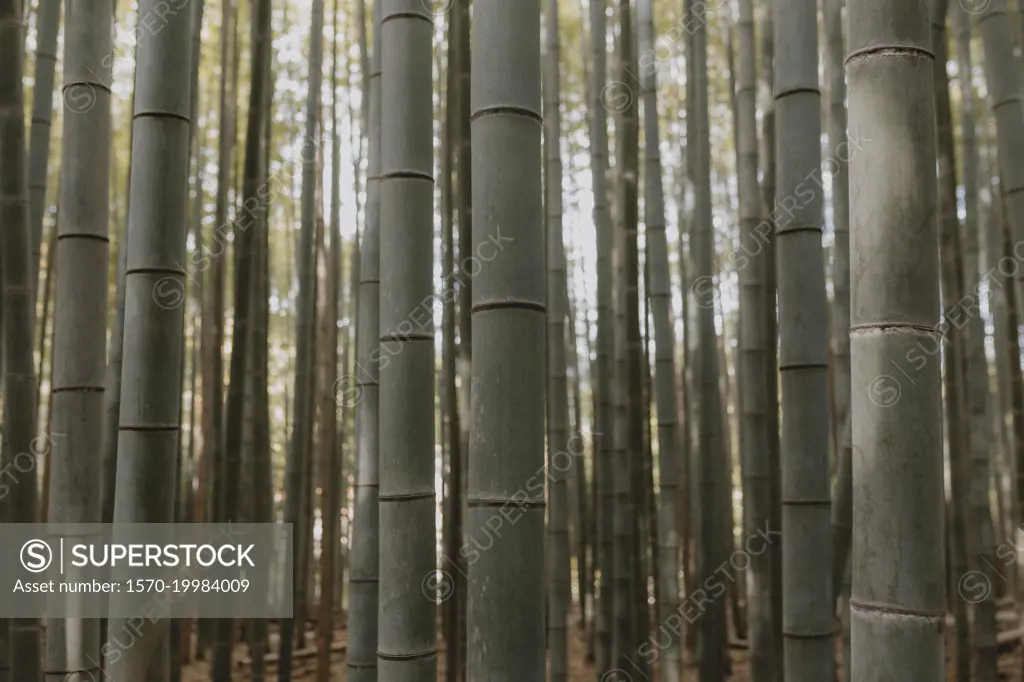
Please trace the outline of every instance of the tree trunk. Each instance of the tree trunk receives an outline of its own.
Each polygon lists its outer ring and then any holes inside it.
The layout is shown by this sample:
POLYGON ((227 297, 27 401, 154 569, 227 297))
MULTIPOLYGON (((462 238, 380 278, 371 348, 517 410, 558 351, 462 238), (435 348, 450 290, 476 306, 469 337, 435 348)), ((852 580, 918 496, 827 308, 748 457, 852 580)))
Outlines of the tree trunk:
MULTIPOLYGON (((756 50, 753 0, 741 0, 738 30, 739 54, 737 78, 738 180, 740 215, 740 250, 746 260, 738 263, 740 286, 740 310, 739 343, 741 351, 739 374, 741 411, 741 454, 746 484, 744 488, 744 537, 753 537, 770 517, 771 489, 767 443, 768 416, 767 412, 765 346, 765 233, 771 229, 770 223, 762 222, 762 209, 758 183, 758 158, 756 120, 756 50)), ((775 639, 771 617, 771 555, 767 551, 751 556, 751 565, 746 574, 751 678, 754 682, 771 682, 776 678, 775 639)))
POLYGON ((341 159, 337 104, 338 92, 338 0, 334 0, 332 16, 333 31, 331 82, 331 159, 330 240, 326 278, 325 305, 322 324, 326 329, 324 346, 321 350, 322 357, 319 444, 322 488, 321 511, 320 595, 317 616, 317 682, 328 682, 331 676, 331 646, 333 641, 336 563, 339 556, 339 524, 343 463, 342 452, 343 442, 338 433, 336 394, 338 375, 338 334, 340 289, 341 285, 340 180, 341 159))
MULTIPOLYGON (((1017 152, 1024 144, 1024 102, 1021 98, 1024 79, 1024 64, 1015 56, 1015 44, 1019 34, 1008 17, 1006 0, 993 0, 982 5, 972 18, 977 22, 984 49, 984 68, 992 115, 995 120, 1001 194, 1010 238, 1015 245, 1024 240, 1024 161, 1017 152)), ((1024 398, 1018 400, 1019 386, 1015 390, 1013 401, 1017 485, 1016 490, 1018 500, 1024 499, 1024 439, 1024 398)), ((1015 299, 1015 307, 1007 309, 1010 315, 1020 319, 1024 305, 1024 269, 1018 267, 1013 270, 1016 280, 1006 296, 1015 299)), ((1007 336, 1011 337, 1011 351, 1017 338, 1016 327, 1007 325, 1007 336)), ((1020 373, 1013 370, 1019 362, 1011 358, 1011 377, 1019 377, 1020 373)), ((1018 611, 1024 610, 1024 603, 1018 598, 1018 611)), ((1014 520, 1019 527, 1020 518, 1014 520)))
MULTIPOLYGON (((995 540, 989 503, 991 477, 989 455, 990 424, 988 410, 989 374, 985 348, 985 331, 980 312, 973 310, 970 303, 957 301, 957 306, 968 320, 963 332, 965 362, 964 377, 968 416, 968 439, 971 458, 970 495, 975 522, 972 533, 978 533, 974 569, 984 571, 995 562, 995 540)), ((976 140, 974 95, 969 76, 973 71, 970 50, 970 17, 964 12, 954 11, 957 47, 957 58, 960 87, 960 124, 965 214, 962 238, 963 250, 955 255, 963 260, 960 269, 965 291, 976 295, 979 284, 978 161, 976 140)), ((992 593, 974 605, 974 679, 978 682, 994 682, 998 679, 996 639, 996 594, 992 593)))
POLYGON ((101 491, 101 523, 113 523, 116 480, 117 450, 121 389, 121 376, 123 352, 125 303, 125 274, 128 251, 127 238, 127 228, 122 234, 118 257, 115 308, 105 375, 103 431, 101 463, 102 477, 100 485, 101 491))
MULTIPOLYGON (((257 217, 257 238, 254 247, 255 297, 253 331, 251 335, 253 404, 252 437, 253 458, 255 469, 253 476, 253 516, 256 523, 272 523, 275 519, 273 496, 273 478, 271 453, 268 381, 270 269, 269 228, 268 211, 261 211, 257 217)), ((248 632, 250 657, 252 661, 252 682, 264 682, 266 675, 264 655, 268 647, 268 622, 264 619, 251 620, 248 632)), ((263 185, 269 184, 270 151, 272 142, 273 102, 272 92, 274 83, 272 64, 269 58, 265 63, 264 115, 263 148, 264 156, 260 171, 263 185)))
POLYGON ((462 470, 461 433, 458 396, 456 389, 456 296, 448 279, 455 270, 455 257, 453 163, 454 154, 453 147, 458 143, 455 133, 459 52, 457 48, 458 11, 449 16, 448 29, 449 49, 446 76, 444 119, 442 124, 440 192, 443 248, 442 265, 442 297, 443 307, 442 330, 442 448, 447 454, 447 482, 444 502, 442 567, 451 592, 443 602, 443 631, 446 648, 445 673, 447 682, 458 682, 463 668, 460 629, 460 591, 457 586, 463 582, 456 565, 450 572, 447 564, 458 561, 461 542, 462 470))
POLYGON ((827 82, 827 130, 829 141, 828 169, 831 174, 834 239, 832 273, 833 295, 831 314, 834 365, 832 393, 835 407, 838 448, 832 510, 832 593, 842 613, 842 628, 844 680, 850 680, 849 590, 848 572, 852 523, 852 428, 850 420, 850 354, 849 201, 847 124, 844 38, 842 16, 843 0, 827 0, 823 7, 825 26, 825 71, 827 82))
MULTIPOLYGON (((31 452, 36 426, 36 381, 33 355, 34 307, 31 252, 25 146, 23 75, 23 44, 21 4, 18 0, 0 0, 0 60, 5 66, 0 77, 0 148, 5 149, 5 161, 0 167, 0 225, 4 225, 2 257, 3 298, 2 309, 4 393, 3 398, 3 463, 7 471, 13 466, 16 453, 31 452)), ((40 630, 37 619, 15 619, 0 626, 0 681, 9 674, 12 681, 41 679, 40 630)), ((4 521, 10 523, 33 523, 38 517, 37 467, 31 466, 17 482, 12 482, 2 510, 4 521)))
POLYGON ((302 567, 303 546, 307 525, 313 521, 305 511, 307 499, 304 494, 312 463, 314 334, 316 290, 314 240, 317 198, 317 152, 319 148, 318 127, 320 111, 320 81, 322 54, 323 0, 314 0, 311 21, 311 43, 308 72, 310 76, 306 107, 305 138, 303 142, 300 244, 296 255, 299 289, 296 323, 296 368, 294 382, 295 409, 285 477, 287 483, 285 522, 294 524, 294 599, 295 617, 282 620, 280 660, 278 671, 278 682, 290 682, 292 675, 292 650, 297 627, 302 632, 305 626, 304 611, 306 572, 302 567))
MULTIPOLYGON (((180 431, 180 389, 183 318, 179 307, 184 298, 184 274, 181 267, 185 255, 189 161, 190 59, 189 43, 192 33, 192 16, 186 12, 168 16, 162 30, 137 46, 137 86, 134 113, 125 294, 125 325, 114 523, 167 523, 173 521, 176 461, 180 431)), ((138 634, 135 646, 108 660, 107 674, 116 679, 167 680, 169 670, 168 619, 157 620, 138 634)), ((157 11, 155 0, 141 2, 139 15, 157 11)), ((127 626, 127 619, 110 619, 111 633, 127 626)))
MULTIPOLYGON (((699 460, 696 480, 700 481, 698 565, 696 575, 706 589, 713 590, 713 584, 725 588, 713 575, 727 558, 726 544, 731 533, 731 501, 727 499, 729 489, 728 469, 722 431, 723 423, 719 385, 719 366, 714 315, 714 301, 694 296, 697 306, 696 329, 695 387, 701 398, 698 412, 699 460)), ((707 26, 702 18, 698 17, 698 24, 692 35, 694 51, 694 137, 690 147, 693 151, 695 206, 692 251, 695 255, 694 279, 691 295, 714 288, 714 249, 710 178, 710 144, 708 110, 707 26)), ((703 615, 697 629, 696 657, 701 682, 712 682, 724 678, 726 631, 725 600, 715 599, 703 615)))
POLYGON ((784 665, 787 680, 822 680, 834 677, 833 622, 831 575, 820 566, 831 566, 828 388, 827 381, 828 346, 827 305, 821 240, 823 196, 811 183, 820 183, 820 93, 818 89, 817 14, 814 0, 776 0, 774 23, 781 48, 775 61, 775 100, 780 154, 776 166, 779 178, 775 208, 777 249, 782 406, 781 461, 783 557, 782 561, 784 665))
POLYGON ((591 0, 590 14, 593 79, 590 89, 589 124, 594 205, 594 216, 597 244, 597 315, 596 386, 595 471, 597 494, 595 498, 597 541, 595 548, 596 563, 600 577, 598 588, 597 641, 597 672, 605 674, 615 667, 612 662, 613 592, 612 588, 613 530, 613 480, 611 474, 612 429, 611 384, 612 360, 612 234, 610 211, 607 196, 608 137, 607 128, 607 111, 604 105, 606 80, 607 47, 606 42, 606 0, 591 0))
MULTIPOLYGON (((204 317, 202 325, 204 354, 203 387, 204 391, 203 458, 203 520, 209 523, 219 520, 217 506, 221 488, 220 473, 224 456, 223 425, 223 370, 226 258, 227 243, 218 228, 227 223, 228 197, 231 174, 231 152, 233 144, 234 89, 229 90, 230 46, 233 35, 237 41, 236 22, 233 18, 236 0, 224 0, 220 28, 220 75, 217 180, 214 221, 209 248, 203 250, 207 265, 211 270, 207 305, 208 315, 204 317)), ((198 622, 197 649, 200 657, 210 645, 216 622, 204 619, 198 622)))
POLYGON ((382 9, 381 95, 380 272, 380 478, 380 527, 388 530, 380 536, 380 588, 378 662, 382 682, 416 679, 431 682, 436 678, 436 606, 429 589, 435 571, 434 410, 434 334, 431 309, 422 307, 432 296, 433 212, 432 86, 432 17, 424 3, 411 0, 390 0, 382 9))
MULTIPOLYGON (((456 26, 456 44, 458 55, 457 112, 456 135, 458 139, 456 166, 457 172, 455 195, 458 217, 458 256, 457 279, 459 283, 458 316, 460 391, 459 395, 460 461, 460 482, 457 526, 460 545, 466 541, 465 520, 468 513, 468 460, 471 413, 472 321, 472 282, 469 260, 473 251, 472 222, 472 141, 470 117, 472 112, 471 93, 471 35, 470 0, 456 0, 453 20, 456 26)), ((465 680, 468 638, 466 618, 467 590, 465 557, 458 553, 453 559, 456 568, 455 603, 452 608, 456 613, 460 653, 457 660, 459 665, 458 680, 465 680)))
POLYGON ((613 430, 614 513, 613 530, 613 598, 614 620, 613 636, 614 666, 625 669, 638 664, 636 652, 640 631, 640 606, 636 598, 642 582, 641 532, 640 523, 642 504, 638 498, 642 480, 642 437, 639 353, 639 316, 637 296, 636 228, 637 220, 637 104, 626 82, 635 71, 633 64, 633 33, 629 0, 618 0, 617 83, 611 88, 604 88, 605 105, 618 115, 616 126, 616 155, 614 251, 615 255, 614 348, 615 368, 612 388, 614 409, 613 430))
MULTIPOLYGON (((37 429, 45 429, 45 433, 52 434, 52 417, 54 362, 53 354, 56 322, 56 311, 50 314, 51 302, 56 296, 55 276, 57 243, 59 220, 59 213, 47 241, 47 253, 46 266, 42 284, 42 311, 40 317, 38 349, 39 361, 36 388, 36 415, 37 429), (49 370, 49 387, 46 419, 42 419, 40 410, 43 379, 47 366, 49 370), (54 318, 52 326, 47 323, 50 317, 54 318), (47 357, 47 346, 51 352, 47 357)), ((52 468, 48 462, 43 467, 42 496, 40 504, 41 522, 47 522, 48 518, 49 497, 52 468)))
POLYGON ((350 604, 348 626, 347 676, 351 682, 377 682, 379 529, 378 494, 379 471, 378 440, 379 386, 378 382, 380 281, 379 275, 381 82, 380 63, 381 56, 380 3, 375 3, 373 11, 373 48, 369 79, 367 195, 365 224, 360 253, 356 360, 354 374, 343 377, 337 396, 355 407, 356 467, 354 485, 354 500, 349 591, 350 604))
POLYGON ((562 167, 561 152, 559 16, 557 0, 544 0, 545 47, 543 77, 543 118, 544 124, 546 240, 547 284, 546 300, 547 310, 547 466, 549 482, 549 500, 547 542, 547 646, 549 650, 549 672, 547 678, 550 682, 567 682, 569 669, 567 620, 571 595, 568 520, 569 513, 567 475, 575 463, 569 448, 568 393, 566 360, 567 270, 562 231, 562 167))
MULTIPOLYGON (((957 215, 957 188, 952 116, 947 72, 948 50, 945 24, 949 0, 933 0, 931 4, 931 48, 935 58, 933 69, 936 106, 938 157, 938 200, 942 303, 944 310, 951 312, 958 306, 963 294, 962 274, 957 261, 960 245, 957 215)), ((965 428, 966 410, 964 337, 957 328, 949 329, 947 322, 945 332, 946 337, 944 402, 949 454, 952 522, 951 549, 952 580, 965 575, 978 540, 969 505, 969 483, 971 472, 967 464, 968 434, 965 428)), ((956 599, 952 605, 956 631, 956 662, 957 680, 965 682, 971 678, 972 639, 966 599, 956 599)))
MULTIPOLYGON (((766 324, 765 331, 766 353, 767 410, 768 416, 767 440, 770 487, 769 528, 781 532, 782 499, 779 430, 779 403, 777 277, 775 225, 776 167, 776 124, 774 92, 775 86, 773 4, 776 0, 761 0, 762 26, 760 45, 761 53, 761 82, 763 86, 762 145, 762 182, 761 187, 765 212, 770 224, 765 242, 765 266, 766 324)), ((771 555, 771 610, 776 651, 775 656, 776 680, 784 678, 785 662, 783 653, 782 568, 782 543, 774 543, 767 552, 771 555)))
MULTIPOLYGON (((37 27, 36 56, 33 78, 33 95, 29 150, 28 182, 29 188, 29 216, 32 241, 32 287, 37 287, 45 213, 47 208, 46 195, 53 106, 54 76, 61 15, 61 0, 40 0, 37 9, 36 21, 37 27)), ((76 114, 89 112, 95 104, 91 91, 86 90, 79 93, 75 101, 63 103, 69 113, 76 114)), ((105 62, 104 67, 109 73, 110 64, 105 62)), ((28 0, 23 0, 26 10, 29 4, 28 0)))
POLYGON ((569 278, 567 285, 566 298, 568 309, 568 328, 567 371, 571 381, 569 385, 572 410, 571 438, 575 438, 574 445, 570 453, 575 460, 568 480, 569 492, 571 542, 576 558, 576 578, 579 591, 580 627, 588 644, 588 662, 592 662, 593 651, 589 649, 591 626, 590 602, 593 588, 592 563, 589 556, 591 541, 590 531, 592 516, 589 510, 589 498, 586 468, 586 442, 584 438, 584 420, 579 359, 577 351, 576 316, 576 303, 571 295, 569 278))
POLYGON ((832 183, 832 198, 835 239, 832 271, 834 295, 832 306, 832 331, 835 347, 834 401, 836 405, 839 448, 832 522, 833 526, 833 592, 838 599, 842 586, 842 575, 848 562, 852 511, 849 498, 852 492, 849 405, 850 398, 849 377, 849 188, 847 176, 847 115, 845 101, 846 95, 841 0, 826 0, 826 66, 828 110, 829 166, 832 183))
MULTIPOLYGON (((645 159, 645 194, 646 260, 649 270, 649 304, 653 315, 655 348, 655 367, 654 388, 657 416, 659 493, 657 519, 658 564, 656 568, 658 590, 657 613, 659 645, 665 637, 669 643, 660 652, 660 679, 664 682, 678 682, 681 676, 679 641, 681 631, 665 632, 679 608, 679 543, 676 525, 678 433, 678 409, 675 388, 675 337, 672 316, 672 296, 666 235, 657 98, 656 66, 640 63, 643 87, 645 159)), ((651 0, 639 0, 638 18, 641 40, 640 55, 652 55, 656 42, 651 0)))
MULTIPOLYGON (((112 5, 103 1, 93 6, 88 0, 68 0, 64 83, 62 93, 65 110, 62 144, 62 164, 57 250, 49 252, 48 259, 58 258, 57 295, 51 381, 53 454, 47 463, 50 481, 47 521, 51 523, 97 523, 101 521, 101 447, 103 436, 104 380, 106 333, 111 117, 110 72, 103 61, 112 49, 112 5)), ((100 619, 47 619, 46 676, 63 676, 67 670, 90 671, 89 675, 99 675, 100 619)), ((48 124, 45 143, 49 141, 48 124)))
POLYGON ((939 363, 926 361, 913 369, 914 383, 903 391, 892 371, 916 353, 919 344, 937 344, 938 261, 935 113, 933 64, 925 0, 869 5, 850 3, 848 19, 849 129, 870 143, 850 155, 851 253, 851 410, 853 429, 853 522, 852 675, 855 680, 945 680, 942 620, 945 614, 941 389, 939 363), (919 198, 908 205, 904 196, 919 198))
POLYGON ((472 529, 469 541, 467 621, 468 641, 467 679, 545 679, 544 577, 544 492, 537 473, 544 469, 545 317, 544 231, 541 179, 541 96, 539 79, 520 75, 540 73, 540 0, 509 3, 505 0, 475 0, 473 11, 472 149, 473 206, 479 218, 473 222, 473 257, 484 262, 473 278, 472 317, 475 348, 472 370, 472 405, 467 528, 472 529), (514 505, 519 511, 515 525, 491 535, 487 522, 514 505))
MULTIPOLYGON (((243 174, 243 200, 232 226, 235 238, 233 341, 230 362, 229 387, 225 412, 225 451, 217 488, 218 508, 217 519, 220 523, 238 521, 239 481, 242 465, 243 415, 252 298, 254 226, 258 213, 267 209, 259 197, 262 158, 261 141, 263 130, 265 71, 270 48, 270 0, 258 0, 252 15, 252 73, 245 148, 245 164, 243 174)), ((212 671, 215 682, 229 682, 232 668, 232 650, 234 642, 234 622, 230 617, 218 620, 212 671)))

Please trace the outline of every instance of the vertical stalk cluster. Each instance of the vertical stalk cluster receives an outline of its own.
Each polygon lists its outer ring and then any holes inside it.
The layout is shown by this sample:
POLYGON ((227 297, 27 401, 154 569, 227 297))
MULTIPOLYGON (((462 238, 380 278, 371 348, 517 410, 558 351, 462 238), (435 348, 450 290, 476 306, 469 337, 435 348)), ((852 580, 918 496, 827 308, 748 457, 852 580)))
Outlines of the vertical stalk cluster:
POLYGON ((544 231, 541 176, 540 0, 475 0, 473 10, 472 63, 472 164, 474 221, 472 230, 474 255, 485 263, 473 274, 472 311, 474 351, 472 366, 472 410, 469 458, 467 534, 481 549, 468 562, 467 630, 468 634, 467 680, 521 679, 540 680, 545 678, 544 550, 544 489, 535 483, 544 466, 545 312, 544 231), (508 509, 515 509, 515 524, 502 524, 500 533, 490 531, 508 509))
POLYGON ((301 223, 297 256, 299 288, 296 316, 296 366, 294 378, 295 408, 285 475, 287 487, 285 521, 293 524, 294 605, 296 617, 283 620, 281 630, 281 653, 278 677, 281 682, 289 682, 292 672, 292 647, 297 625, 301 637, 305 624, 303 618, 307 576, 303 561, 306 524, 311 522, 305 491, 311 477, 313 417, 313 379, 316 287, 315 246, 317 200, 317 176, 318 128, 321 94, 322 30, 324 10, 323 0, 314 0, 312 6, 309 66, 309 85, 306 103, 306 120, 301 159, 301 223))
MULTIPOLYGON (((3 246, 0 263, 3 286, 2 304, 3 358, 3 466, 10 467, 19 453, 31 452, 36 425, 36 404, 37 388, 33 356, 34 284, 30 256, 32 238, 29 226, 27 177, 25 171, 25 139, 23 75, 23 27, 20 1, 0 0, 0 62, 6 66, 0 70, 0 223, 3 227, 3 246)), ((11 680, 36 679, 40 677, 40 635, 38 621, 33 618, 0 622, 0 680, 8 673, 11 680)), ((37 471, 33 466, 12 488, 5 501, 0 502, 0 519, 8 523, 32 523, 38 519, 37 471)))
MULTIPOLYGON (((244 433, 251 433, 251 429, 245 429, 243 407, 252 400, 246 390, 247 377, 251 375, 250 332, 254 310, 252 295, 254 276, 254 254, 257 229, 250 229, 255 221, 255 215, 237 218, 235 222, 233 330, 229 374, 230 379, 225 412, 225 449, 218 489, 218 521, 222 523, 239 520, 240 480, 243 469, 243 448, 251 451, 251 447, 245 448, 244 433)), ((253 3, 252 26, 252 76, 248 110, 244 166, 242 181, 242 203, 245 211, 265 210, 257 196, 261 183, 262 146, 264 107, 264 90, 268 83, 264 75, 270 55, 271 8, 270 0, 257 0, 253 3)), ((213 656, 213 677, 218 682, 230 682, 234 639, 234 624, 231 618, 218 619, 213 656)))
MULTIPOLYGON (((961 244, 957 214, 957 186, 952 109, 946 65, 949 57, 946 19, 949 9, 949 0, 931 0, 931 47, 934 55, 933 70, 936 116, 939 242, 942 307, 947 314, 954 314, 963 296, 963 278, 959 263, 961 244)), ((969 492, 971 473, 967 460, 969 446, 966 425, 966 371, 963 341, 965 337, 961 330, 947 325, 944 333, 945 351, 943 355, 944 403, 950 476, 951 556, 950 567, 955 576, 966 574, 979 539, 973 533, 969 492)), ((951 605, 955 621, 955 664, 957 680, 967 682, 971 676, 972 642, 968 603, 963 599, 955 599, 951 605)))
POLYGON ((848 56, 850 129, 869 142, 850 159, 851 249, 851 370, 853 437, 853 512, 852 677, 857 680, 912 679, 945 679, 942 621, 945 609, 941 391, 939 362, 932 360, 913 373, 914 384, 897 384, 893 373, 920 344, 936 344, 938 313, 938 260, 935 101, 933 67, 926 0, 849 4, 848 56))
POLYGON ((432 680, 436 677, 436 606, 423 587, 435 570, 434 417, 434 333, 431 313, 424 314, 423 305, 432 295, 433 214, 432 55, 433 21, 426 4, 417 0, 383 0, 381 19, 380 313, 379 424, 380 480, 379 501, 380 543, 380 580, 377 658, 381 681, 432 680))
MULTIPOLYGON (((995 535, 989 506, 990 474, 989 446, 991 431, 989 408, 989 371, 985 349, 984 321, 979 311, 967 311, 969 319, 963 331, 966 393, 968 418, 968 443, 971 463, 970 498, 976 522, 972 532, 977 533, 977 544, 973 569, 985 571, 995 560, 995 535)), ((965 215, 961 234, 962 245, 960 269, 965 291, 974 293, 979 285, 978 159, 975 125, 975 108, 972 82, 971 23, 966 12, 953 9, 960 94, 960 136, 961 142, 965 215)), ((974 673, 978 682, 994 682, 998 679, 995 594, 975 603, 974 673)))
MULTIPOLYGON (((1024 240, 1024 161, 1019 152, 1024 146, 1024 63, 1015 54, 1015 46, 1019 35, 1008 13, 1007 0, 993 0, 982 6, 984 11, 974 15, 984 48, 984 70, 989 96, 990 109, 996 125, 996 145, 998 150, 999 194, 995 200, 1003 203, 1008 230, 1007 241, 1017 245, 1024 240)), ((1024 418, 1021 414, 1024 405, 1015 393, 1013 400, 1013 422, 1016 457, 1016 493, 1018 501, 1018 516, 1020 500, 1024 500, 1024 459, 1021 455, 1024 431, 1024 418)), ((1018 268, 1012 291, 1007 294, 1007 298, 1014 301, 1014 309, 1009 310, 1009 316, 1019 320, 1024 310, 1024 269, 1018 268)), ((1016 325, 1008 326, 1006 337, 1010 338, 1010 349, 1014 347, 1016 325)), ((1019 364, 1011 352, 1010 367, 1012 377, 1020 376, 1016 370, 1019 364)), ((1018 518, 1013 520, 1018 528, 1022 520, 1018 518)), ((1004 252, 1003 256, 1016 256, 1004 252)))

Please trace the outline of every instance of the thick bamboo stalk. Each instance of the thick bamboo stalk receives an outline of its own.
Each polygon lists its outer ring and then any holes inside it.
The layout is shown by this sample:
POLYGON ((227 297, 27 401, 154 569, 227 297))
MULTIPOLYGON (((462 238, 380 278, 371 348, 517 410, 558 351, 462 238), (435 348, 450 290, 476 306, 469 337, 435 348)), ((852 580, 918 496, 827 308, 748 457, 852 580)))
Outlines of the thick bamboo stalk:
POLYGON ((853 513, 852 676, 859 681, 945 679, 942 619, 945 612, 941 391, 939 363, 933 359, 914 371, 914 385, 903 384, 901 396, 892 372, 920 344, 935 344, 938 315, 938 260, 935 105, 931 45, 925 0, 882 0, 848 5, 849 128, 870 142, 850 159, 851 241, 851 371, 853 435, 853 513))
POLYGON ((432 97, 432 16, 425 4, 417 0, 383 0, 381 34, 380 315, 380 527, 388 532, 380 534, 380 592, 377 657, 381 682, 436 679, 436 605, 429 590, 423 588, 435 571, 434 412, 434 328, 431 314, 424 315, 424 304, 432 295, 433 216, 432 97))
POLYGON ((473 274, 472 307, 473 351, 467 523, 469 546, 467 620, 468 643, 467 680, 539 680, 545 677, 544 577, 544 486, 538 473, 544 470, 544 412, 545 263, 541 173, 540 1, 475 0, 473 10, 472 61, 472 104, 473 256, 480 264, 473 274), (516 515, 514 524, 503 525, 499 534, 491 531, 505 509, 516 515))
MULTIPOLYGON (((112 6, 104 1, 95 6, 88 0, 69 0, 66 9, 68 18, 63 96, 65 105, 59 221, 56 248, 47 258, 58 258, 56 298, 62 303, 55 310, 54 365, 51 377, 53 454, 47 463, 50 481, 47 520, 52 523, 98 523, 101 519, 101 461, 106 333, 110 146, 111 140, 110 93, 111 71, 103 62, 112 48, 112 6)), ((46 675, 63 675, 67 670, 99 671, 100 619, 47 619, 46 675)))
POLYGON ((777 44, 775 59, 775 94, 778 155, 777 161, 776 218, 782 411, 781 447, 783 636, 786 679, 796 682, 829 679, 834 675, 832 588, 830 572, 821 570, 821 565, 831 566, 827 360, 827 307, 822 246, 823 195, 820 189, 820 93, 818 88, 817 13, 814 0, 776 0, 773 10, 777 44))
MULTIPOLYGON (((162 30, 138 45, 134 111, 125 294, 125 320, 114 523, 165 523, 173 521, 179 430, 183 319, 180 303, 185 289, 182 267, 185 255, 191 95, 189 85, 192 14, 183 12, 169 16, 162 30)), ((166 680, 169 672, 168 621, 162 618, 138 634, 135 645, 108 659, 107 674, 116 679, 166 680)), ((110 619, 109 633, 119 633, 126 625, 126 619, 110 619)), ((146 0, 139 5, 140 15, 156 11, 157 1, 146 0)))

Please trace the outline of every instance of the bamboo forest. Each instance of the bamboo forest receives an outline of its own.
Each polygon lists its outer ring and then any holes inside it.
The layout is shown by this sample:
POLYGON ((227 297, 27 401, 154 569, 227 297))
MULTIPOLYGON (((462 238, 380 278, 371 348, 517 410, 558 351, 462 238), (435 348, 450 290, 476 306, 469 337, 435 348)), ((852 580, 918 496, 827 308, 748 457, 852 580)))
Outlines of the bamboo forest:
POLYGON ((0 416, 0 682, 1024 682, 1024 0, 0 0, 0 416), (56 567, 51 542, 12 540, 38 527, 83 538, 108 525, 112 533, 271 528, 286 534, 242 580, 202 580, 180 607, 144 611, 127 605, 145 575, 101 585, 102 610, 74 610, 96 595, 48 596, 29 612, 25 592, 65 592, 31 574, 56 567))

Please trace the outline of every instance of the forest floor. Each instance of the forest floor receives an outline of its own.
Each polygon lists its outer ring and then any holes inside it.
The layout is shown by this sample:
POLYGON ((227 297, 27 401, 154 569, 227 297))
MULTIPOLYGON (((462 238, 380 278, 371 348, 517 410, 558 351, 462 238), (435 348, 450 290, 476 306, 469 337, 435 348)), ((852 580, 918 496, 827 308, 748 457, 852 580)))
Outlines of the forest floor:
MULTIPOLYGON (((1022 665, 1021 647, 1013 645, 1011 633, 1017 626, 1017 615, 1011 608, 1003 608, 997 616, 1001 637, 999 664, 1000 682, 1018 679, 1022 665)), ((569 682, 597 682, 594 666, 586 660, 586 642, 576 617, 570 629, 570 669, 569 682)), ((307 628, 307 647, 296 652, 294 657, 293 678, 296 682, 308 682, 316 679, 315 631, 307 628)), ((331 682, 343 682, 346 678, 345 653, 346 632, 342 629, 335 632, 331 658, 331 682)), ((733 673, 728 679, 732 682, 745 682, 749 679, 747 665, 747 651, 744 644, 735 642, 730 649, 733 673)), ((240 642, 235 651, 235 671, 232 682, 249 682, 251 675, 250 659, 246 645, 240 642)), ((192 661, 183 667, 182 682, 208 682, 210 678, 209 661, 192 661)), ((949 680, 954 680, 955 635, 951 619, 947 619, 947 668, 949 680)), ((276 654, 267 656, 266 679, 272 682, 277 675, 276 654)), ((609 682, 657 682, 657 674, 650 680, 645 680, 635 672, 631 679, 621 676, 609 682)), ((696 671, 688 659, 682 682, 697 682, 696 671)), ((442 647, 438 665, 438 680, 444 680, 444 656, 442 647)), ((276 627, 271 628, 271 651, 277 651, 276 627)), ((837 665, 841 660, 842 652, 841 641, 836 638, 837 665)))

